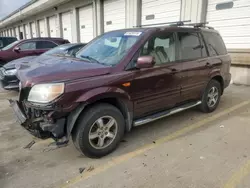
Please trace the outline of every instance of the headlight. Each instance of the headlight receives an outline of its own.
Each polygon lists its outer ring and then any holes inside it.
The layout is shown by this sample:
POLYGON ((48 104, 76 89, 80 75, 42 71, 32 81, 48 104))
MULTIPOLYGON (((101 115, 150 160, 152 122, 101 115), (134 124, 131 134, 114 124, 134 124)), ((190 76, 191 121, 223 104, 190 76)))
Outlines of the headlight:
POLYGON ((41 84, 35 85, 32 87, 28 97, 28 101, 32 102, 43 103, 47 103, 52 101, 58 97, 63 94, 64 90, 64 83, 54 83, 56 84, 50 83, 52 84, 41 84))
POLYGON ((5 70, 5 75, 11 75, 9 76, 16 75, 17 71, 17 69, 11 69, 9 70, 5 70))

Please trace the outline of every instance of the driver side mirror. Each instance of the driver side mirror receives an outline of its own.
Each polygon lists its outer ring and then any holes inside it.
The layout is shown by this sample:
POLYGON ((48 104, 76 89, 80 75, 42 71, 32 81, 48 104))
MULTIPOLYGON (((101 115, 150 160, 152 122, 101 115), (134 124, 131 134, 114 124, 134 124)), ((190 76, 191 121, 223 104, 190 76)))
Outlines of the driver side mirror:
POLYGON ((142 56, 137 59, 136 68, 140 69, 145 68, 150 68, 154 66, 155 62, 154 57, 152 56, 142 56))
POLYGON ((14 50, 15 52, 19 52, 21 50, 20 47, 15 47, 14 50))

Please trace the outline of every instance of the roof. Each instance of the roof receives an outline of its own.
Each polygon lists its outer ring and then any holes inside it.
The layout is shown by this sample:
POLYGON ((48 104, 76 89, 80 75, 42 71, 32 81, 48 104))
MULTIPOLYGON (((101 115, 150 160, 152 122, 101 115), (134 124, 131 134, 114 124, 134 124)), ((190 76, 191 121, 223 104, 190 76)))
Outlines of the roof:
POLYGON ((71 0, 30 0, 30 1, 2 19, 1 21, 0 19, 0 28, 9 27, 14 25, 12 24, 22 24, 23 20, 25 22, 26 19, 36 15, 44 11, 48 10, 52 7, 54 7, 69 1, 71 0))
POLYGON ((19 12, 32 4, 33 4, 39 0, 30 0, 30 1, 22 6, 11 13, 0 20, 0 22, 6 19, 19 12))

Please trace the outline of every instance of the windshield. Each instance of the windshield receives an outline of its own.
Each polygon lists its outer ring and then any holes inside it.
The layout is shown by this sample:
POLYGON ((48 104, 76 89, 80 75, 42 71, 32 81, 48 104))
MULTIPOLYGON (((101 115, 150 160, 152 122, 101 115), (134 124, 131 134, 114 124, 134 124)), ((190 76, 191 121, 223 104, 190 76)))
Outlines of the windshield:
POLYGON ((16 45, 19 41, 16 41, 12 43, 1 49, 3 50, 7 50, 11 48, 16 45))
POLYGON ((77 58, 86 60, 86 59, 92 62, 94 62, 102 64, 109 66, 113 66, 119 63, 121 59, 125 56, 128 51, 136 42, 139 38, 142 33, 143 32, 133 32, 117 31, 113 31, 115 32, 111 32, 107 33, 96 39, 84 48, 77 53, 76 56, 77 58))

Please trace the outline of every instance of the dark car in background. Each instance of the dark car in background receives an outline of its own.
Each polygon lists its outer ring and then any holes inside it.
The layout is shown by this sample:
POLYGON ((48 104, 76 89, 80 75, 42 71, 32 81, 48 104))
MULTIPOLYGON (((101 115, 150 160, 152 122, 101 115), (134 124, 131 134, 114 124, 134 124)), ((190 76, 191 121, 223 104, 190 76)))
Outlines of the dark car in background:
POLYGON ((42 54, 50 49, 62 44, 69 43, 69 41, 61 38, 34 38, 32 39, 28 39, 16 41, 8 45, 1 49, 0 54, 0 65, 3 65, 12 60, 27 56, 31 56, 35 55, 37 56, 42 54))
POLYGON ((183 22, 171 26, 127 29, 108 32, 96 38, 77 53, 75 58, 55 57, 43 62, 43 66, 30 65, 21 67, 18 71, 18 76, 20 80, 20 92, 18 101, 9 100, 20 124, 25 128, 38 137, 52 137, 58 142, 64 142, 72 138, 75 147, 86 156, 93 157, 101 157, 110 153, 118 146, 126 131, 130 131, 132 127, 142 125, 196 106, 204 112, 209 113, 215 111, 225 88, 229 86, 231 77, 230 70, 231 60, 222 38, 218 32, 210 27, 206 27, 202 24, 195 24, 183 27, 183 22))
POLYGON ((0 37, 0 50, 6 46, 14 42, 15 41, 17 41, 17 38, 15 37, 0 37))
POLYGON ((83 47, 87 44, 79 43, 74 43, 76 44, 71 43, 67 43, 56 47, 46 52, 39 56, 29 56, 21 58, 11 61, 0 68, 0 78, 2 85, 3 88, 8 90, 13 89, 15 90, 18 89, 19 80, 16 76, 16 72, 17 72, 16 66, 18 66, 22 64, 27 65, 31 63, 37 63, 45 61, 49 59, 51 55, 64 56, 69 56, 74 57, 77 52, 83 47))

